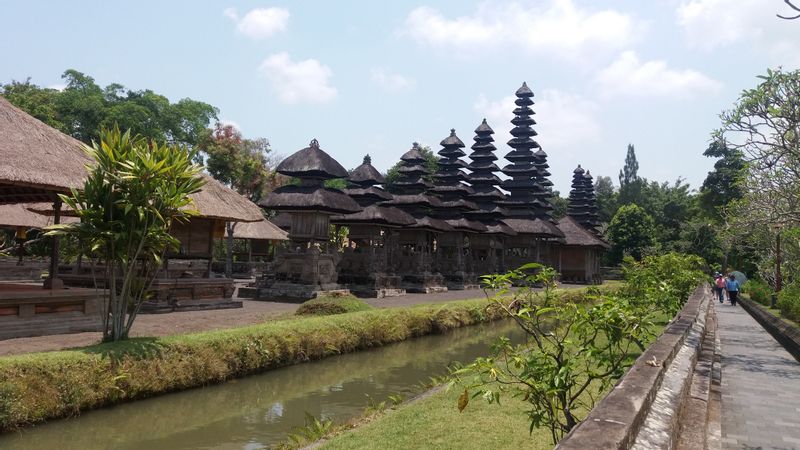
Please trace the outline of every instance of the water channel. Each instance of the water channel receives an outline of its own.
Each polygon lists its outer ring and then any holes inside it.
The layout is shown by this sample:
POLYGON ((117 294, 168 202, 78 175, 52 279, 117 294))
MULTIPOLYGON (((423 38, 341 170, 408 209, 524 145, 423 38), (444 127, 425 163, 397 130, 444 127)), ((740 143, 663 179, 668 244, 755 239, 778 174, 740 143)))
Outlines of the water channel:
POLYGON ((169 450, 190 449, 247 450, 271 446, 284 441, 293 428, 304 425, 306 412, 336 422, 343 422, 364 412, 370 398, 379 403, 394 394, 410 395, 418 391, 418 384, 430 381, 430 377, 444 374, 448 365, 456 361, 467 362, 490 353, 490 345, 501 335, 518 342, 524 337, 512 321, 462 328, 445 334, 423 337, 387 346, 279 369, 213 386, 189 390, 88 412, 76 418, 54 421, 0 437, 0 450, 60 449, 64 450, 125 449, 169 450))

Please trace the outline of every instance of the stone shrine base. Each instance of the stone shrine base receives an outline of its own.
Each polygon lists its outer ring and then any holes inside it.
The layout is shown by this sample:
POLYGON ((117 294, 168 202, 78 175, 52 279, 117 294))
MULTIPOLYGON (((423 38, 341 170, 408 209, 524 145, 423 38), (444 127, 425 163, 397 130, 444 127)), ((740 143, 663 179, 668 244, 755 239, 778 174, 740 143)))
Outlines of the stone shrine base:
MULTIPOLYGON (((256 296, 251 298, 254 300, 265 301, 297 303, 302 303, 311 299, 323 296, 339 296, 350 295, 350 290, 342 288, 339 284, 313 285, 309 285, 281 282, 277 282, 268 287, 261 287, 256 289, 256 296)), ((245 290, 245 294, 249 294, 253 292, 245 290)), ((242 294, 240 288, 240 296, 242 294)))

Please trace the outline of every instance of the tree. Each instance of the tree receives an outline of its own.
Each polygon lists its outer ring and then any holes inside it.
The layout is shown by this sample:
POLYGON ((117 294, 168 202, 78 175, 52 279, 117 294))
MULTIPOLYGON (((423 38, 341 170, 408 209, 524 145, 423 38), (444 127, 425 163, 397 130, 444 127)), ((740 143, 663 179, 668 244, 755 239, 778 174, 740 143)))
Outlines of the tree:
MULTIPOLYGON (((243 138, 240 132, 234 126, 217 123, 211 136, 201 142, 199 147, 207 156, 205 161, 208 171, 213 177, 254 202, 259 201, 266 192, 275 184, 275 172, 269 168, 269 154, 271 150, 268 140, 263 138, 252 140, 243 138)), ((227 237, 226 244, 226 276, 230 277, 232 273, 233 257, 233 234, 236 222, 226 222, 227 237)))
POLYGON ((553 190, 552 196, 549 200, 551 205, 553 208, 552 213, 552 217, 557 220, 563 217, 567 214, 567 209, 569 204, 569 200, 560 196, 560 192, 557 190, 553 190))
POLYGON ((198 144, 208 133, 207 129, 212 120, 216 119, 218 110, 211 105, 190 99, 183 99, 173 104, 165 97, 150 90, 135 91, 126 89, 121 84, 113 83, 104 88, 99 87, 92 77, 70 68, 61 76, 67 85, 62 91, 41 88, 27 80, 23 83, 15 81, 3 86, 3 95, 13 104, 46 123, 87 144, 98 137, 101 128, 117 125, 147 139, 184 145, 191 147, 198 144))
MULTIPOLYGON (((435 174, 438 169, 438 161, 439 157, 431 150, 430 146, 424 146, 419 149, 427 161, 425 165, 430 174, 427 178, 427 181, 432 181, 432 175, 435 174)), ((387 188, 393 184, 400 176, 398 169, 402 166, 402 161, 399 161, 389 169, 385 175, 386 181, 385 185, 387 188)))
POLYGON ((616 212, 618 207, 618 194, 615 189, 611 177, 605 176, 598 176, 595 182, 595 189, 599 220, 603 223, 608 224, 611 220, 616 212))
POLYGON ((101 261, 103 265, 108 309, 104 321, 104 340, 116 341, 126 339, 151 285, 160 270, 165 252, 169 249, 177 249, 179 243, 169 232, 171 225, 196 215, 190 195, 201 190, 204 181, 199 175, 201 167, 192 163, 193 154, 188 148, 149 141, 114 128, 100 131, 100 141, 85 149, 95 160, 81 191, 73 190, 71 195, 60 195, 62 201, 78 215, 80 222, 49 227, 51 234, 75 236, 81 244, 83 253, 101 261))
POLYGON ((730 149, 724 141, 714 140, 702 155, 709 157, 718 158, 714 165, 714 170, 709 172, 701 187, 699 195, 699 204, 705 216, 717 222, 721 221, 724 208, 733 201, 741 199, 744 195, 742 183, 746 173, 746 165, 743 154, 740 150, 730 149))
POLYGON ((643 181, 638 175, 638 171, 639 165, 635 154, 635 150, 633 144, 628 144, 624 167, 620 170, 619 177, 620 188, 619 190, 618 201, 620 205, 632 203, 637 203, 641 201, 641 192, 643 181))
POLYGON ((623 255, 628 254, 639 260, 644 256, 645 250, 654 244, 654 226, 653 219, 640 207, 635 204, 631 204, 621 206, 613 218, 609 226, 609 236, 612 241, 612 251, 617 262, 621 260, 623 255))

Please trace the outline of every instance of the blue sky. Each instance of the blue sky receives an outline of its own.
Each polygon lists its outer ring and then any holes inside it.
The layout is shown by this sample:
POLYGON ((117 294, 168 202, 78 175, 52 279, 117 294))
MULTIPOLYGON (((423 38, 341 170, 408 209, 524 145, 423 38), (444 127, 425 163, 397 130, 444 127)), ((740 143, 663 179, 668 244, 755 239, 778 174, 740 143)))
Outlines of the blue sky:
POLYGON ((76 2, 0 1, 4 24, 0 29, 0 83, 28 78, 43 86, 59 86, 61 73, 70 67, 93 76, 101 86, 117 81, 131 89, 152 89, 175 101, 186 96, 218 106, 221 120, 235 123, 246 137, 268 137, 276 153, 286 156, 306 146, 313 137, 348 169, 358 165, 367 152, 380 170, 388 169, 416 140, 437 150, 451 127, 470 146, 475 128, 485 116, 496 132, 499 156, 506 154, 514 90, 525 80, 535 93, 538 140, 549 156, 553 182, 560 191, 568 192, 572 169, 579 163, 596 175, 610 175, 615 181, 629 142, 635 144, 642 177, 663 181, 682 177, 698 188, 713 163, 702 156, 711 130, 718 126, 718 113, 733 104, 742 89, 753 87, 767 67, 800 67, 800 23, 777 19, 774 13, 787 10, 781 0, 642 0, 437 1, 338 1, 333 2, 197 1, 76 2))

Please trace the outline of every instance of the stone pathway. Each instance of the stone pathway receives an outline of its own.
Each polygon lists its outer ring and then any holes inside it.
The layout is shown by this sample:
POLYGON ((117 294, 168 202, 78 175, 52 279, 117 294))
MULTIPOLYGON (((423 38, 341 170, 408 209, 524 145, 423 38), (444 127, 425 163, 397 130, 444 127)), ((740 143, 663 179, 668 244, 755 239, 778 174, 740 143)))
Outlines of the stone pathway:
POLYGON ((722 375, 721 380, 721 445, 723 449, 753 450, 790 449, 800 450, 800 364, 740 306, 715 303, 718 326, 717 332, 720 338, 722 375))

